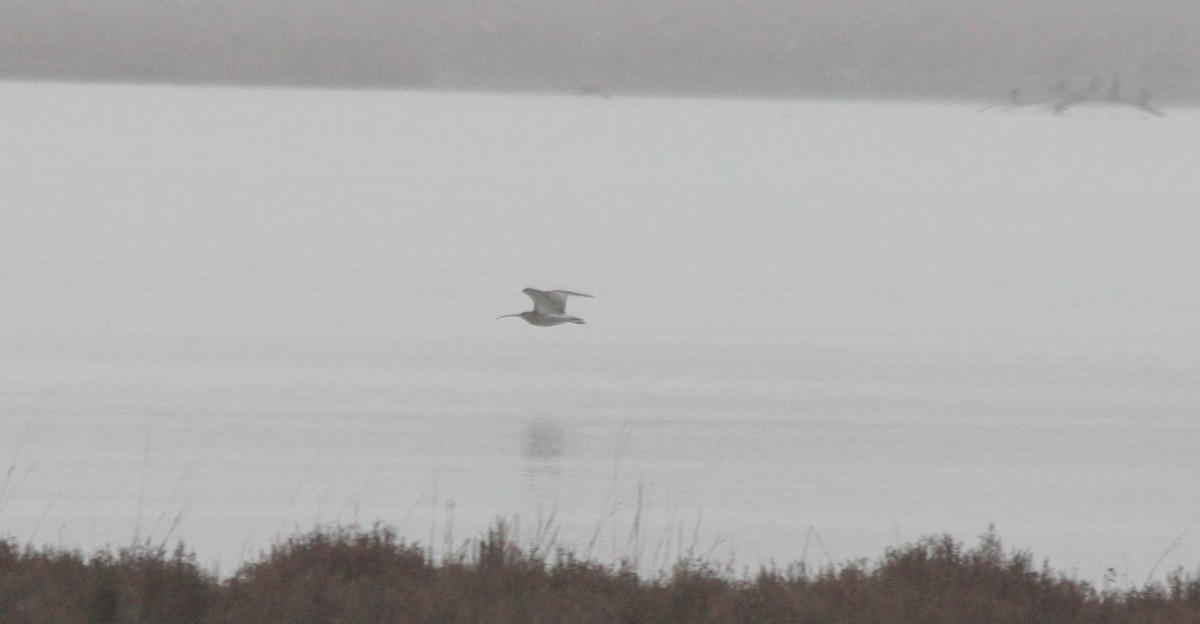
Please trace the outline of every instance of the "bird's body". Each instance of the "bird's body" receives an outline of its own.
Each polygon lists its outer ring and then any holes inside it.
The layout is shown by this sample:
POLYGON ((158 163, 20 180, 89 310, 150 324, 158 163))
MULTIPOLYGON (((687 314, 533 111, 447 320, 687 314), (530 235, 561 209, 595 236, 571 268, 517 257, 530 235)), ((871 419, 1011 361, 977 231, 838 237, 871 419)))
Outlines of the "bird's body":
POLYGON ((591 295, 562 290, 541 291, 531 288, 527 288, 522 291, 533 300, 535 308, 533 310, 515 314, 504 315, 496 318, 519 317, 534 326, 547 327, 566 323, 581 324, 586 324, 582 319, 565 313, 566 300, 570 296, 586 297, 590 299, 591 295))

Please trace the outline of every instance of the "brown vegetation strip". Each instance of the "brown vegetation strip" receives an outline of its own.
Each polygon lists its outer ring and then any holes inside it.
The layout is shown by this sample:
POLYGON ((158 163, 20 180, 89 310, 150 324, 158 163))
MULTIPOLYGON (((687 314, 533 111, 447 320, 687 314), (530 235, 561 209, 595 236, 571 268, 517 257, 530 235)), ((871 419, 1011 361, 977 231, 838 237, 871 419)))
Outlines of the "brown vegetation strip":
POLYGON ((801 565, 741 577, 701 561, 684 561, 650 580, 625 568, 582 561, 563 551, 544 556, 517 546, 501 524, 477 542, 472 552, 451 561, 433 562, 427 549, 400 541, 388 527, 323 529, 285 541, 226 581, 202 569, 182 546, 174 551, 144 547, 84 554, 56 549, 19 548, 12 540, 0 541, 0 623, 153 623, 157 624, 392 623, 582 624, 597 623, 976 623, 1200 623, 1200 578, 1178 571, 1164 582, 1136 588, 1102 590, 1033 563, 1028 553, 1007 553, 993 533, 983 536, 978 547, 970 549, 946 535, 887 551, 878 562, 856 561, 813 571, 801 565))

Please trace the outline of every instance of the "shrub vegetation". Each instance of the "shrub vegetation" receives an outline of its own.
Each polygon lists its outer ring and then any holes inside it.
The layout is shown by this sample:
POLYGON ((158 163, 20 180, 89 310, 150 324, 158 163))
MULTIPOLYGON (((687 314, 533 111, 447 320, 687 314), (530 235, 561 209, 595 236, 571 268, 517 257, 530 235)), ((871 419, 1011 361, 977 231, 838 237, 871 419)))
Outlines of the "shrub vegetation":
POLYGON ((400 540, 387 526, 322 528, 281 542, 225 580, 205 571, 182 545, 173 551, 147 546, 84 553, 59 549, 20 547, 12 540, 0 541, 0 623, 300 624, 425 623, 548 624, 685 623, 910 624, 1123 623, 1200 624, 1200 578, 1180 571, 1140 588, 1103 589, 1035 564, 1026 552, 1007 552, 992 531, 971 549, 945 534, 889 550, 876 561, 859 560, 813 570, 801 564, 740 575, 700 560, 686 560, 650 577, 641 577, 625 564, 607 565, 579 559, 568 551, 521 548, 503 522, 456 555, 436 559, 427 548, 400 540))

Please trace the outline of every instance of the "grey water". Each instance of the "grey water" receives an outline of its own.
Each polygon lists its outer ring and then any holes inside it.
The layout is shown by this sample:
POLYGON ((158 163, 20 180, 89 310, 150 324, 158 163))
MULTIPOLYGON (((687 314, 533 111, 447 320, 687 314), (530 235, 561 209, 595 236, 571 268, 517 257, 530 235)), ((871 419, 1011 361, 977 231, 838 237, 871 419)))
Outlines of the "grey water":
POLYGON ((0 84, 9 113, 0 121, 4 224, 0 242, 0 532, 22 543, 81 547, 184 541, 205 562, 229 572, 279 539, 321 524, 386 522, 406 537, 447 553, 507 517, 528 543, 562 545, 601 561, 634 560, 646 571, 694 555, 741 569, 774 562, 838 563, 946 531, 969 543, 993 524, 1005 543, 1088 580, 1114 569, 1124 583, 1200 563, 1200 498, 1200 329, 1200 215, 1200 113, 1180 108, 1159 119, 1113 109, 1064 116, 986 112, 967 104, 690 99, 69 85, 0 84), (568 303, 587 325, 540 328, 497 316, 531 308, 523 287, 572 289, 595 296, 568 303))

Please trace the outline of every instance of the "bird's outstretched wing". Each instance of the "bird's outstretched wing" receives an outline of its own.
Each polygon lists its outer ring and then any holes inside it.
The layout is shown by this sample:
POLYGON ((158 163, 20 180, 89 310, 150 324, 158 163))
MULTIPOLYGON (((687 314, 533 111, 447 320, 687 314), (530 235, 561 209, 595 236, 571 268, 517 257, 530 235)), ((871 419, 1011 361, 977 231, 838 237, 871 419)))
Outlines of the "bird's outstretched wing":
POLYGON ((527 288, 522 291, 533 300, 536 312, 540 314, 560 315, 565 313, 566 300, 568 296, 592 297, 590 295, 569 291, 562 290, 542 291, 531 288, 527 288))

